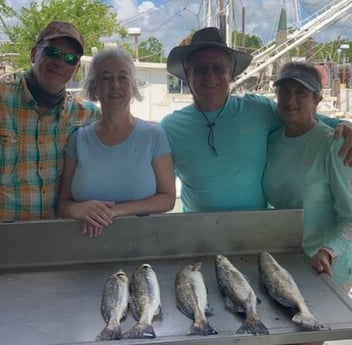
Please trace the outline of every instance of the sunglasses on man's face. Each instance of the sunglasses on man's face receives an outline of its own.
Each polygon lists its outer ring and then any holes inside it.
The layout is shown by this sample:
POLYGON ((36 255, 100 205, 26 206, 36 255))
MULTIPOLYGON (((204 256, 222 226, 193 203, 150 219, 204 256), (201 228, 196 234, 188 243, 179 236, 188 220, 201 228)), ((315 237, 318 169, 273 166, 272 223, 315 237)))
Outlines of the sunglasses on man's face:
POLYGON ((45 56, 51 59, 58 59, 62 56, 63 56, 65 63, 74 66, 79 62, 80 56, 72 53, 64 53, 59 49, 57 47, 51 46, 47 46, 43 47, 42 46, 45 56))

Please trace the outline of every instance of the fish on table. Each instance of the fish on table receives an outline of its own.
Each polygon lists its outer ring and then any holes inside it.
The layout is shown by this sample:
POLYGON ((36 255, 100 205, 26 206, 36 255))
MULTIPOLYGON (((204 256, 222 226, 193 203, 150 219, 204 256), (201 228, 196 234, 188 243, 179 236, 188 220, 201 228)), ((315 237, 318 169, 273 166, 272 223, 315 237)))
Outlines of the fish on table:
POLYGON ((290 307, 296 312, 292 318, 292 322, 310 330, 319 330, 330 329, 324 323, 316 318, 308 308, 302 295, 295 281, 290 272, 280 265, 268 251, 259 252, 258 259, 258 267, 260 276, 263 283, 267 290, 270 297, 285 307, 290 307))
POLYGON ((235 333, 240 334, 265 335, 270 333, 261 320, 257 312, 256 308, 259 301, 253 289, 249 283, 247 277, 242 274, 229 260, 229 259, 222 255, 216 255, 215 260, 216 276, 220 291, 224 298, 225 306, 233 313, 245 313, 245 319, 235 333))
POLYGON ((104 328, 96 338, 97 341, 102 340, 116 340, 121 338, 121 332, 120 321, 126 317, 128 309, 129 291, 129 281, 125 272, 121 269, 109 276, 105 282, 101 304, 101 314, 106 324, 104 328))
POLYGON ((145 263, 137 267, 132 274, 130 284, 130 292, 129 305, 133 315, 137 322, 134 326, 122 335, 122 339, 132 339, 151 338, 155 338, 156 336, 152 323, 155 316, 161 316, 161 304, 159 283, 156 274, 150 265, 145 263))
POLYGON ((204 336, 217 334, 217 331, 212 328, 209 324, 206 316, 211 314, 208 304, 207 293, 207 288, 205 284, 203 275, 200 270, 201 266, 201 262, 198 263, 187 265, 182 268, 177 272, 175 281, 176 299, 176 305, 180 312, 193 321, 187 335, 204 335, 204 336))

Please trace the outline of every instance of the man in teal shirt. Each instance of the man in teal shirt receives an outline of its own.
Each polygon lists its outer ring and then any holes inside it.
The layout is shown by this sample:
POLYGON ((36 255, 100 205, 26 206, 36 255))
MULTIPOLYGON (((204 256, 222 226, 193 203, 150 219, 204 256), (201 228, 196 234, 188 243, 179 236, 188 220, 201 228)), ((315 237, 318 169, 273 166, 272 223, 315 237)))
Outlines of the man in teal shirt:
MULTIPOLYGON (((260 209, 267 208, 262 186, 262 177, 266 162, 267 142, 268 135, 281 125, 278 115, 276 102, 266 97, 247 93, 243 96, 230 95, 230 83, 234 77, 246 69, 251 60, 251 55, 227 47, 218 29, 209 27, 198 31, 194 34, 190 45, 173 47, 168 57, 167 66, 168 72, 188 82, 194 99, 194 103, 167 116, 160 122, 168 136, 174 160, 175 173, 182 182, 181 197, 184 210, 189 212, 260 209)), ((339 121, 334 119, 324 118, 330 124, 336 125, 339 121)), ((346 132, 350 133, 350 129, 345 125, 346 132)))

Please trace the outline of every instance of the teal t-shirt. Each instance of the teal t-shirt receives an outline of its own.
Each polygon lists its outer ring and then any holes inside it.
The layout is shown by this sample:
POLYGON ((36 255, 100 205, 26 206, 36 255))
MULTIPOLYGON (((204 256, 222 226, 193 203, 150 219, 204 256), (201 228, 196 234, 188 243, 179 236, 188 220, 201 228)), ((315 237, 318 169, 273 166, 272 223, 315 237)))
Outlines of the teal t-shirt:
POLYGON ((209 128, 203 114, 192 105, 173 112, 162 120, 161 125, 166 132, 170 144, 175 166, 175 172, 182 182, 181 195, 184 211, 191 211, 195 212, 208 211, 255 209, 262 209, 267 207, 262 188, 262 177, 266 161, 267 140, 268 134, 279 126, 279 122, 275 103, 268 98, 252 94, 247 94, 243 96, 230 96, 220 114, 220 109, 205 114, 211 122, 215 120, 213 128, 215 153, 208 144, 209 128))
POLYGON ((303 249, 308 256, 313 257, 322 246, 330 247, 338 256, 333 267, 334 279, 339 283, 344 283, 352 278, 352 169, 344 165, 342 159, 338 156, 338 152, 341 147, 343 139, 333 139, 333 130, 319 121, 316 126, 302 136, 296 137, 286 137, 283 129, 279 129, 269 137, 267 164, 263 180, 265 193, 269 203, 277 209, 304 209, 303 249))

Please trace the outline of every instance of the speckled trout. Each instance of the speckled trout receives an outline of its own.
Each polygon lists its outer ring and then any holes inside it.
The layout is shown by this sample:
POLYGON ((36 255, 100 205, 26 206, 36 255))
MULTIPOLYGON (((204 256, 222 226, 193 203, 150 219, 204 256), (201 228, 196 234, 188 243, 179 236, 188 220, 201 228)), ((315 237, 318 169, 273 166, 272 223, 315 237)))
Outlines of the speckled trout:
POLYGON ((330 329, 324 323, 320 321, 310 312, 298 287, 291 274, 276 261, 270 253, 265 251, 258 254, 258 263, 259 273, 264 284, 270 296, 283 306, 292 308, 298 312, 293 316, 292 321, 306 329, 315 330, 330 329))
POLYGON ((134 317, 138 321, 132 328, 122 335, 123 340, 124 339, 155 338, 155 332, 152 323, 154 316, 161 314, 160 288, 156 274, 150 264, 142 264, 133 271, 130 284, 130 298, 129 305, 134 317))
POLYGON ((234 313, 245 313, 245 319, 240 327, 236 332, 239 334, 251 334, 256 335, 265 334, 269 334, 268 330, 261 320, 256 309, 258 299, 254 291, 250 285, 247 278, 223 255, 217 255, 215 259, 216 265, 216 274, 219 287, 221 292, 224 297, 225 305, 228 309, 234 313))
POLYGON ((113 340, 120 339, 121 335, 120 321, 126 317, 128 307, 129 293, 128 278, 123 270, 118 270, 117 272, 108 277, 105 283, 101 305, 101 313, 103 318, 106 323, 106 326, 96 338, 97 341, 102 340, 113 340))
POLYGON ((177 272, 175 281, 176 297, 176 306, 182 313, 193 321, 193 323, 188 331, 187 335, 204 335, 204 336, 217 334, 217 332, 210 326, 206 317, 206 314, 211 314, 209 309, 207 297, 207 289, 204 280, 203 275, 200 271, 201 266, 201 262, 197 262, 199 263, 187 265, 177 272))

